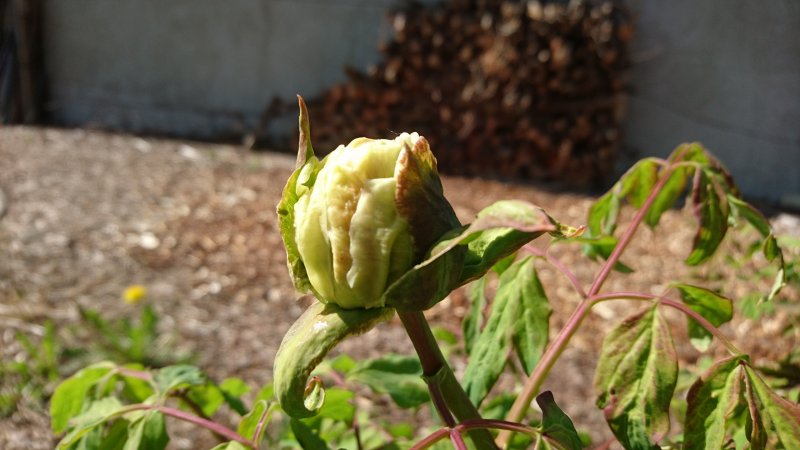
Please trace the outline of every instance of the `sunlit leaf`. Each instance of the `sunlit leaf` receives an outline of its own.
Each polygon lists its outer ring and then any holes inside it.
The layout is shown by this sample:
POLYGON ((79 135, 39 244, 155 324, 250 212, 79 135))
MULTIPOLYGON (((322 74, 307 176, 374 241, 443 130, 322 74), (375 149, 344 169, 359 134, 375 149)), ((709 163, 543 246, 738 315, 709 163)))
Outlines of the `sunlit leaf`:
POLYGON ((735 356, 723 360, 716 363, 699 379, 692 386, 687 395, 687 409, 684 427, 684 448, 697 449, 715 450, 722 449, 730 437, 728 431, 734 418, 736 410, 740 403, 743 378, 742 357, 735 356))
POLYGON ((692 192, 692 205, 699 224, 698 230, 693 241, 692 251, 686 260, 687 265, 697 265, 703 263, 712 256, 723 239, 727 231, 728 225, 728 206, 727 197, 719 191, 719 188, 706 171, 698 171, 695 176, 696 183, 692 192))
POLYGON ((250 387, 242 380, 238 378, 225 378, 218 386, 223 395, 226 404, 232 409, 241 415, 247 414, 247 409, 242 401, 240 397, 250 391, 250 387))
POLYGON ((591 237, 597 237, 605 235, 612 235, 616 228, 620 205, 620 201, 619 197, 612 189, 601 197, 591 206, 587 222, 591 237))
POLYGON ((153 378, 155 384, 161 393, 165 394, 172 390, 181 387, 202 385, 207 383, 208 379, 198 367, 187 365, 175 365, 165 367, 157 371, 153 378))
POLYGON ((91 400, 89 392, 93 387, 116 367, 112 362, 102 362, 97 364, 84 368, 60 384, 55 390, 51 399, 50 407, 51 427, 55 433, 60 433, 66 429, 69 419, 79 414, 82 410, 85 402, 91 400))
POLYGON ((762 442, 767 443, 767 436, 762 437, 759 432, 766 434, 766 430, 772 431, 785 449, 800 449, 800 406, 789 401, 777 395, 749 365, 745 369, 748 392, 746 398, 750 407, 751 417, 754 423, 750 441, 754 448, 761 447, 762 442), (759 430, 760 426, 764 430, 759 430))
MULTIPOLYGON (((713 325, 717 327, 731 320, 733 313, 733 306, 731 300, 707 289, 686 284, 675 284, 674 286, 680 293, 684 303, 691 309, 701 315, 713 325)), ((688 324, 688 331, 691 343, 700 351, 706 351, 712 340, 712 336, 710 332, 703 327, 695 320, 687 316, 688 324)))
POLYGON ((644 159, 639 161, 621 177, 620 181, 621 185, 621 195, 625 196, 630 204, 637 209, 641 208, 654 187, 658 179, 658 171, 661 166, 654 159, 644 159))
POLYGON ((597 406, 602 409, 613 433, 626 449, 651 449, 670 429, 669 406, 677 381, 678 368, 677 358, 668 325, 659 314, 657 307, 652 307, 626 319, 609 333, 604 341, 593 384, 598 394, 597 406))
POLYGON ((737 218, 743 218, 756 229, 762 238, 762 250, 767 261, 775 263, 779 266, 770 292, 762 299, 768 301, 772 300, 785 286, 787 282, 786 277, 785 263, 782 251, 776 239, 769 223, 765 216, 751 205, 733 195, 728 195, 728 201, 731 207, 731 213, 737 218))
POLYGON ((324 441, 310 428, 300 420, 294 419, 290 419, 290 425, 291 429, 297 441, 304 450, 328 450, 328 448, 324 441))
POLYGON ((531 373, 536 366, 547 344, 549 337, 549 318, 552 312, 546 294, 532 262, 528 265, 523 266, 520 270, 518 277, 520 283, 525 283, 524 289, 521 293, 518 314, 513 333, 514 347, 527 374, 531 373))
POLYGON ((485 289, 486 289, 487 275, 470 284, 466 292, 467 297, 470 302, 468 311, 462 323, 465 350, 467 355, 471 355, 474 343, 479 335, 483 324, 483 318, 484 311, 487 301, 485 289))
POLYGON ((129 427, 128 438, 122 450, 163 450, 169 441, 169 437, 167 433, 163 414, 151 410, 140 419, 134 422, 129 427))
POLYGON ((269 422, 272 411, 265 400, 259 400, 254 406, 252 410, 242 417, 237 428, 237 433, 242 436, 258 445, 262 440, 264 431, 269 422))
POLYGON ((516 262, 499 277, 499 286, 484 328, 474 345, 473 352, 464 374, 463 383, 465 390, 474 404, 478 405, 486 396, 503 370, 513 346, 517 347, 519 353, 527 369, 532 369, 541 354, 548 337, 548 319, 551 312, 542 288, 535 273, 533 258, 529 257, 516 262))
POLYGON ((99 400, 93 401, 84 412, 71 418, 70 422, 74 427, 59 443, 57 447, 58 450, 70 448, 70 447, 94 428, 103 425, 109 420, 124 412, 124 407, 118 399, 114 397, 106 397, 99 400))
POLYGON ((579 450, 584 447, 571 419, 559 408, 554 399, 553 395, 550 391, 546 391, 536 396, 536 401, 542 411, 542 434, 550 440, 555 442, 562 448, 568 450, 579 450))
POLYGON ((319 412, 319 416, 348 423, 352 423, 355 412, 355 408, 351 402, 354 396, 354 392, 339 388, 326 389, 325 402, 319 412))
MULTIPOLYGON (((681 197, 686 190, 687 183, 693 172, 693 168, 689 167, 681 166, 675 168, 668 174, 668 178, 661 190, 657 195, 645 216, 645 223, 652 228, 657 226, 663 213, 672 208, 681 197)), ((662 172, 661 176, 666 176, 662 172)))
POLYGON ((402 408, 412 408, 426 403, 429 399, 428 389, 422 378, 422 369, 418 358, 404 355, 388 354, 381 357, 361 362, 348 374, 348 380, 354 380, 365 384, 378 393, 388 393, 398 406, 402 408))

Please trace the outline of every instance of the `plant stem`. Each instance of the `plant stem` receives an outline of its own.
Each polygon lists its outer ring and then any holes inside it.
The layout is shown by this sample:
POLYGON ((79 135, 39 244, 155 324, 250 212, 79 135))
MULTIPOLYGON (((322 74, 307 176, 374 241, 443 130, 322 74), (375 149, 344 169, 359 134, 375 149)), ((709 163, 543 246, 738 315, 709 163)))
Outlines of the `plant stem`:
POLYGON ((586 298, 586 293, 574 273, 568 268, 557 258, 550 254, 549 250, 542 250, 530 244, 526 244, 523 249, 536 256, 542 257, 559 271, 564 276, 568 279, 570 283, 581 298, 586 298))
MULTIPOLYGON (((532 400, 538 393, 545 379, 590 310, 593 303, 585 297, 572 314, 553 342, 546 349, 535 369, 524 385, 522 393, 516 399, 506 417, 510 422, 520 422, 527 411, 532 400)), ((634 216, 612 252, 607 259, 596 276, 587 294, 588 299, 594 297, 600 290, 645 217, 649 209, 664 187, 674 168, 670 165, 665 167, 659 179, 640 208, 634 216)), ((497 442, 501 448, 506 448, 514 432, 505 430, 498 435, 497 442)))
MULTIPOLYGON (((421 362, 424 377, 429 386, 434 403, 444 421, 449 416, 451 411, 459 421, 471 419, 480 419, 480 414, 456 379, 444 358, 438 345, 422 312, 414 311, 398 311, 399 316, 413 344, 421 362), (437 404, 436 397, 444 399, 445 405, 437 404)), ((486 429, 469 431, 469 435, 478 449, 496 449, 492 435, 486 429)))
POLYGON ((224 426, 218 423, 180 410, 172 407, 155 405, 137 404, 124 409, 124 413, 137 410, 153 410, 205 428, 221 436, 223 436, 228 440, 239 442, 249 448, 257 450, 257 446, 252 442, 240 435, 235 431, 224 426))

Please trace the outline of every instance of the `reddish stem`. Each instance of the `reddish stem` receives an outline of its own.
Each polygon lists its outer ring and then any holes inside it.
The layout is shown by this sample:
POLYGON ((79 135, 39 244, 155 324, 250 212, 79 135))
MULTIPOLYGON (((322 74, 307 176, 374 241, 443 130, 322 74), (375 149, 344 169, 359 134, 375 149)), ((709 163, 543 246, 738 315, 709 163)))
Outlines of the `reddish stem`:
POLYGON ((243 437, 233 430, 226 427, 216 422, 182 411, 178 409, 166 406, 138 404, 132 405, 124 410, 125 413, 137 410, 154 410, 187 422, 200 426, 228 439, 229 440, 238 442, 254 450, 257 450, 257 445, 253 442, 243 437))
POLYGON ((570 283, 576 291, 582 298, 586 298, 586 293, 574 273, 570 270, 557 258, 550 254, 549 249, 544 251, 530 244, 526 244, 523 248, 525 250, 536 256, 543 257, 563 275, 568 279, 570 283))

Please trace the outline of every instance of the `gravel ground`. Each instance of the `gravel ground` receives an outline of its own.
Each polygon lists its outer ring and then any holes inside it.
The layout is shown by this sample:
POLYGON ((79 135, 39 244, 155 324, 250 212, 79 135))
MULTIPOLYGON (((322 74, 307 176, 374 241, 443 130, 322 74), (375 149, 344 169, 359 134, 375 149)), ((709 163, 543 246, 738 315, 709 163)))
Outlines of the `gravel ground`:
MULTIPOLYGON (((11 127, 0 129, 0 352, 5 362, 24 356, 14 333, 42 334, 42 322, 52 319, 65 337, 79 321, 78 307, 98 309, 107 317, 123 317, 137 312, 120 300, 120 293, 132 283, 148 286, 148 300, 162 316, 160 326, 175 354, 196 354, 195 362, 216 379, 238 375, 255 388, 270 379, 273 356, 284 332, 307 304, 291 289, 274 211, 284 183, 294 165, 294 157, 272 153, 254 153, 232 146, 137 137, 82 130, 11 127)), ((622 260, 642 269, 628 276, 614 275, 606 289, 659 292, 669 279, 701 277, 735 297, 752 288, 740 273, 720 264, 690 271, 681 264, 692 238, 692 221, 678 210, 667 212, 657 233, 645 228, 622 260)), ((608 437, 601 413, 594 408, 591 378, 599 345, 598 333, 607 329, 632 306, 624 303, 600 304, 563 356, 546 386, 581 428, 589 430, 598 443, 608 437)), ((445 177, 445 191, 464 223, 483 207, 500 198, 519 198, 538 204, 564 223, 581 225, 593 198, 585 195, 550 191, 542 188, 445 177)), ((758 355, 777 358, 799 343, 798 328, 785 332, 797 319, 796 309, 785 308, 753 329, 749 322, 735 322, 724 329, 729 334, 749 335, 741 347, 758 355)), ((40 407, 23 403, 15 414, 0 420, 0 449, 50 449, 54 444, 46 414, 40 407)), ((386 351, 411 352, 410 346, 396 320, 341 346, 341 350, 356 355, 376 355, 386 351)), ((578 300, 568 285, 552 268, 542 264, 540 274, 555 310, 550 333, 556 332, 578 300)), ((463 292, 457 292, 428 313, 433 323, 456 331, 466 308, 463 292)), ((575 247, 553 250, 566 264, 577 263, 576 276, 587 283, 599 265, 583 261, 575 247)), ((210 447, 214 442, 180 427, 170 446, 176 449, 210 447)), ((775 219, 782 232, 800 236, 800 219, 784 213, 775 219)), ((683 360, 694 361, 700 356, 687 345, 679 330, 674 334, 683 360)), ((786 299, 797 304, 797 291, 788 289, 786 299)), ((463 361, 455 360, 456 371, 463 370, 463 361)))

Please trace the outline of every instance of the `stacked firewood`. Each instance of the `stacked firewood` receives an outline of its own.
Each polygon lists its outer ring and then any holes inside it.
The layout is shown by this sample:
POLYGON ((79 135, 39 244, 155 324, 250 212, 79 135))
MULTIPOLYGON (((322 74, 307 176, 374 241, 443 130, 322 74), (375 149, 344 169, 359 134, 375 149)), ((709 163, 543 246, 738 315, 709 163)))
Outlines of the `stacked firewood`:
POLYGON ((507 0, 457 0, 432 6, 411 5, 392 13, 393 40, 381 48, 384 61, 364 73, 348 68, 348 81, 327 90, 321 97, 308 101, 316 150, 325 153, 357 136, 386 137, 404 131, 417 131, 430 141, 442 172, 516 179, 557 180, 574 186, 597 183, 612 170, 615 153, 621 138, 620 129, 628 80, 628 46, 632 37, 631 17, 620 4, 608 0, 596 2, 554 2, 507 0))

